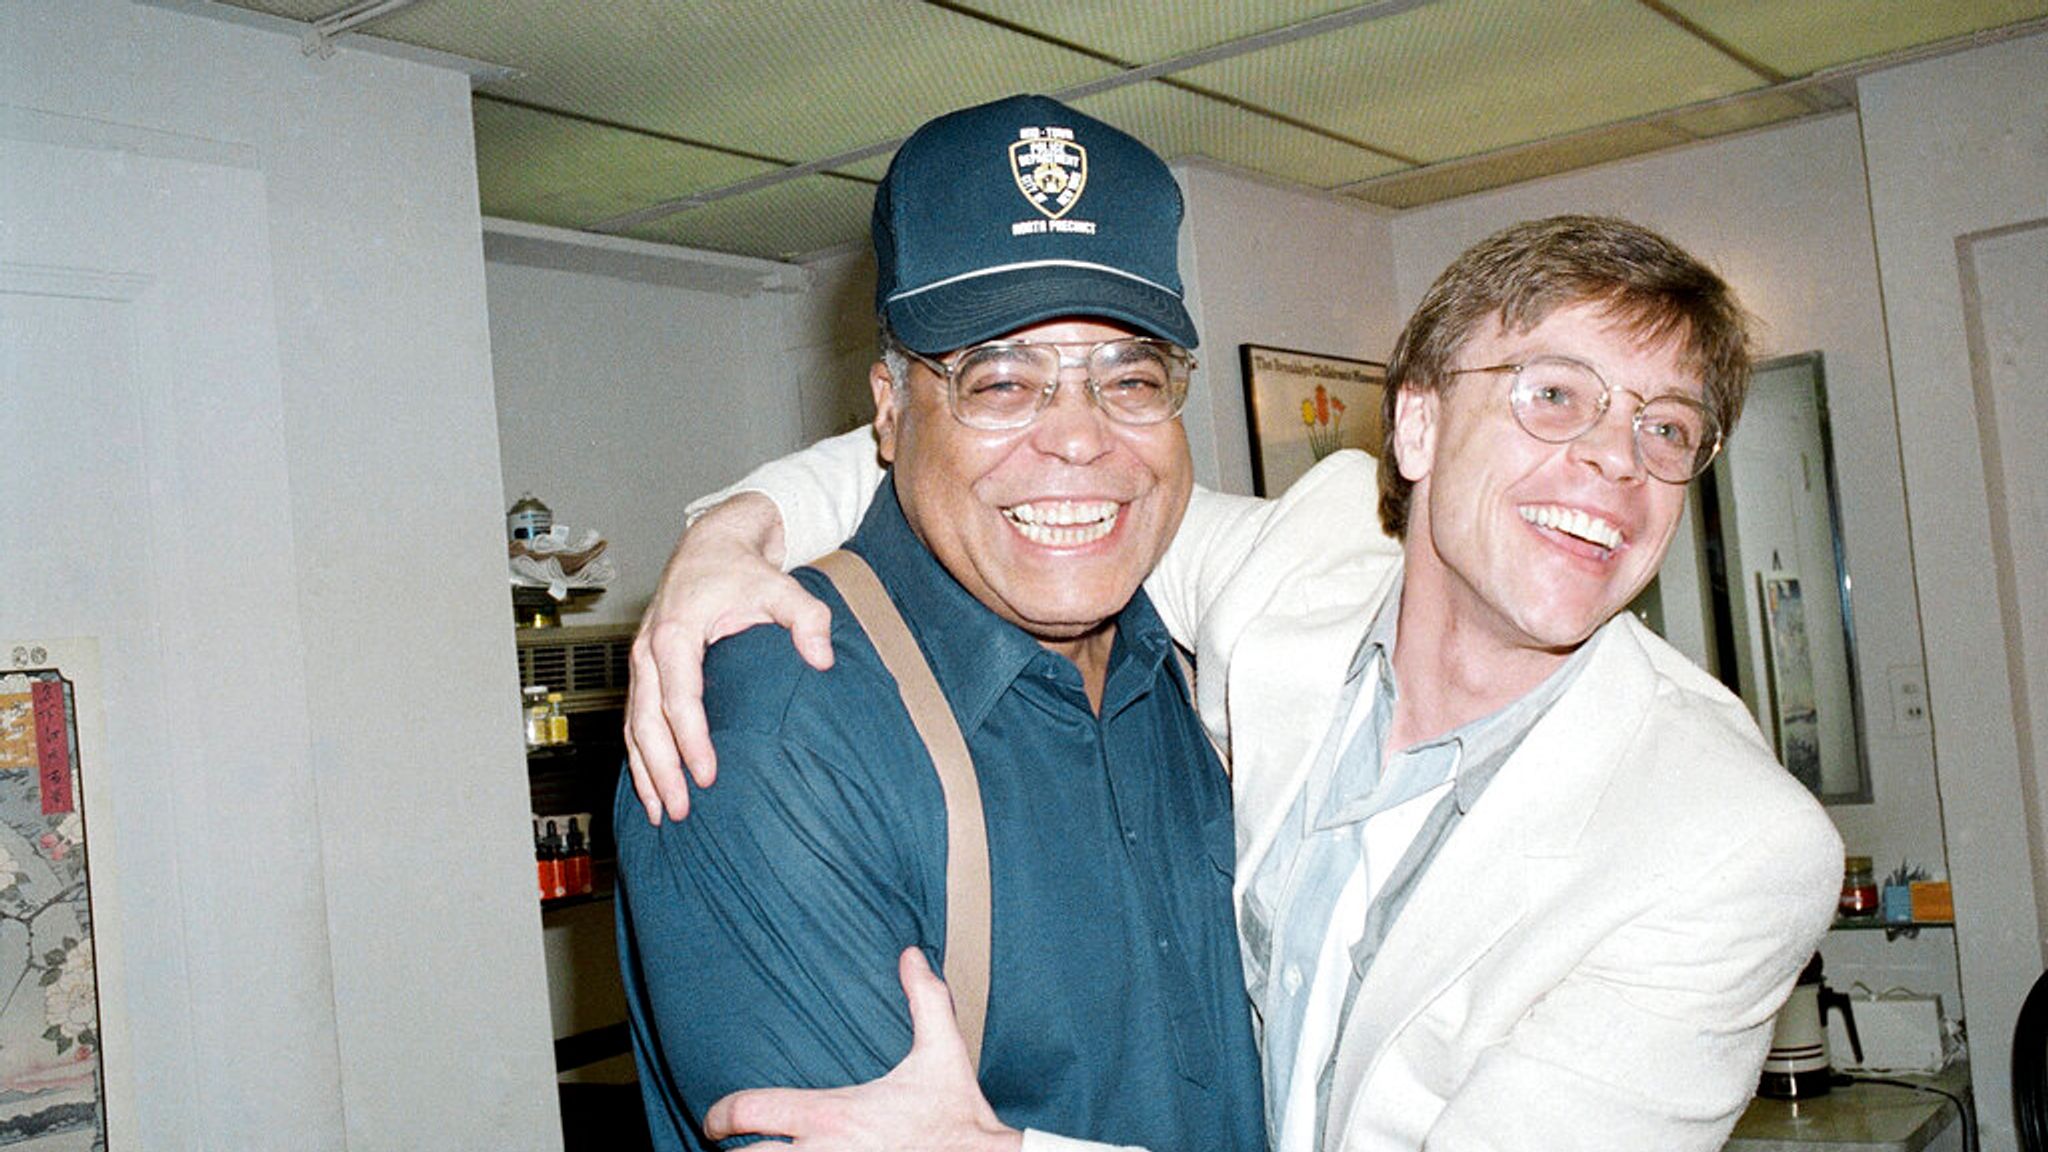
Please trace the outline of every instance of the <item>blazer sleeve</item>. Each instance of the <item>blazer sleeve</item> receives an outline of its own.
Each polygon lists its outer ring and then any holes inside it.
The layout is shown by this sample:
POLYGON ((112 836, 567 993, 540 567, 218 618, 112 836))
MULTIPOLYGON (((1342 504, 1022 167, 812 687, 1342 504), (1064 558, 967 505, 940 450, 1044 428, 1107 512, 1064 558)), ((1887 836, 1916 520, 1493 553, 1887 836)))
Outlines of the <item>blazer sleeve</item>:
POLYGON ((1782 806, 1775 817, 1765 814, 1747 834, 1727 836, 1725 853, 1687 869, 1688 887, 1595 945, 1565 980, 1532 1009, 1503 1042, 1483 1052, 1442 1111, 1423 1145, 1432 1152, 1487 1152, 1510 1149, 1717 1152, 1754 1092, 1776 1013, 1831 922, 1840 881, 1841 841, 1822 809, 1811 802, 1782 806))

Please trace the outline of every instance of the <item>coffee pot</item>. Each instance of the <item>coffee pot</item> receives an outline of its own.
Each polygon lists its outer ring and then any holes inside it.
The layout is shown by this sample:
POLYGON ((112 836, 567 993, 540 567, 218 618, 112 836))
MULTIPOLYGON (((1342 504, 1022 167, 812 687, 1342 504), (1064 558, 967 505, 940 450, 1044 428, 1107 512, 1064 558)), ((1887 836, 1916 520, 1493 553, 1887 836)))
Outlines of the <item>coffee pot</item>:
POLYGON ((1825 1015, 1830 1008, 1840 1010, 1855 1059, 1860 1063, 1862 1054, 1850 999, 1847 994, 1827 988, 1823 981, 1821 956, 1817 952, 1798 976, 1791 995, 1776 1017, 1771 1046, 1763 1066, 1757 1095, 1776 1099, 1797 1100, 1823 1095, 1830 1090, 1831 1067, 1825 1015))

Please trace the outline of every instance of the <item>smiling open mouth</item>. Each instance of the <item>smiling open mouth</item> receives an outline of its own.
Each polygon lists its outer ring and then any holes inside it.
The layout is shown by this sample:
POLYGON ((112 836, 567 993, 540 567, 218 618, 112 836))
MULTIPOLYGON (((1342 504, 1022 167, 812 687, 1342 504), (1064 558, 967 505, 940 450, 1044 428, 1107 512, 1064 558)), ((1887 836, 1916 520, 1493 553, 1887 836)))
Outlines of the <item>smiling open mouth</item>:
POLYGON ((1601 518, 1578 510, 1546 505, 1542 506, 1525 506, 1518 509, 1520 515, 1527 522, 1612 550, 1621 546, 1624 537, 1621 531, 1601 518))
POLYGON ((1073 547, 1087 544, 1109 535, 1115 528, 1119 507, 1114 501, 1060 501, 1044 503, 1023 503, 1003 509, 1003 513, 1025 538, 1035 544, 1050 547, 1073 547))

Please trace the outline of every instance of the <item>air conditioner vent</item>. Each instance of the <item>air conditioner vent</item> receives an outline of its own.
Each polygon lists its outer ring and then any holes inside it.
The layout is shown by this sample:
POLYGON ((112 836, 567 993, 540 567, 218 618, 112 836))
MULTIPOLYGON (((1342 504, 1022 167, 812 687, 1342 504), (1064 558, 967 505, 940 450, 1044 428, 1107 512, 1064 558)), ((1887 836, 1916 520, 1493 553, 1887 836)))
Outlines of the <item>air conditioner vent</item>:
POLYGON ((636 628, 635 624, 588 626, 577 625, 521 629, 516 636, 521 687, 543 686, 562 695, 565 712, 623 708, 629 677, 629 651, 636 628))

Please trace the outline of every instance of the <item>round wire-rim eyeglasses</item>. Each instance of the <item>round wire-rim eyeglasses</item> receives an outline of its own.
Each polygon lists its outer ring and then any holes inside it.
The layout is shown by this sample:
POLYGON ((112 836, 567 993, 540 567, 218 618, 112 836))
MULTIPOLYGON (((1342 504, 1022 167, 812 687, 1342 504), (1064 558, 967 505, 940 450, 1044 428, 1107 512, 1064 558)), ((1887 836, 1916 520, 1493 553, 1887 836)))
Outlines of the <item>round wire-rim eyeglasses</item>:
MULTIPOLYGON (((1522 362, 1450 370, 1447 375, 1511 373, 1515 378, 1508 398, 1518 425, 1530 436, 1548 443, 1566 443, 1582 437, 1599 425, 1612 405, 1614 389, 1592 365, 1566 356, 1538 356, 1522 362)), ((1710 407, 1690 397, 1669 393, 1647 398, 1630 391, 1641 400, 1631 417, 1632 445, 1636 461, 1650 475, 1663 482, 1684 485, 1705 471, 1723 448, 1724 431, 1710 407)))

